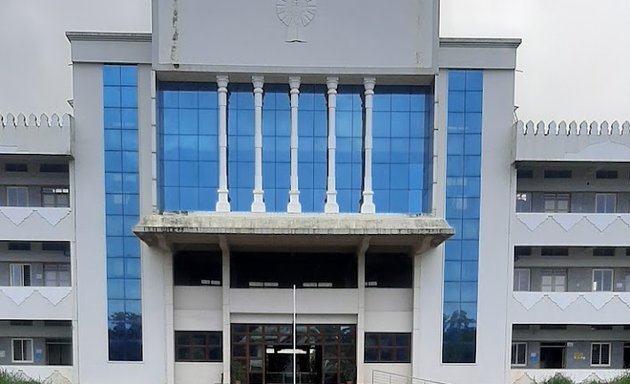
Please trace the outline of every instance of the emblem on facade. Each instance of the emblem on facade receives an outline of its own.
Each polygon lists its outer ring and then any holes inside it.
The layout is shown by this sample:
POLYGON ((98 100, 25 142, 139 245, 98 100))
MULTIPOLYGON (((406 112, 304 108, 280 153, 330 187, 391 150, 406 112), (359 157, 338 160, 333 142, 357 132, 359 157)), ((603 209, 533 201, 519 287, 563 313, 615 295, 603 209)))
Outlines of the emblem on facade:
POLYGON ((314 19, 316 11, 316 0, 277 0, 276 5, 276 12, 278 17, 287 27, 287 33, 286 42, 306 42, 302 30, 314 19))

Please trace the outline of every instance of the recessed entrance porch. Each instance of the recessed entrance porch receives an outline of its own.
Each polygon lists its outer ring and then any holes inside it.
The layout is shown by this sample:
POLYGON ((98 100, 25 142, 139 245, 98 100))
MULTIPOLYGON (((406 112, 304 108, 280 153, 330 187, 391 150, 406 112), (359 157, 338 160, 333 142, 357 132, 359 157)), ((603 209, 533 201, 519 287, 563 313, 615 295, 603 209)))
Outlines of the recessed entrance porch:
MULTIPOLYGON (((293 384, 293 371, 292 324, 232 324, 231 365, 231 374, 232 382, 239 381, 243 384, 293 384)), ((356 326, 351 324, 301 324, 296 327, 297 332, 295 353, 296 359, 296 383, 307 384, 337 384, 356 380, 356 326)))

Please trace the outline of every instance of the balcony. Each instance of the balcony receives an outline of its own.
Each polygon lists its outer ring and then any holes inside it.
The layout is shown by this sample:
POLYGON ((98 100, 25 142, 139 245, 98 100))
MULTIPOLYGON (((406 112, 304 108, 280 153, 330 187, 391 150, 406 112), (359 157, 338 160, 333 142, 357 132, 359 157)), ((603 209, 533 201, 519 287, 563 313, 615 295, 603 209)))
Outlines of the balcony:
POLYGON ((513 292, 510 307, 510 318, 513 323, 548 324, 626 324, 630 316, 630 292, 513 292))
POLYGON ((0 226, 3 238, 17 240, 47 240, 54 241, 71 240, 74 235, 74 219, 70 208, 28 207, 0 207, 0 226))
POLYGON ((57 320, 72 319, 74 311, 74 296, 72 287, 0 287, 0 311, 3 319, 44 319, 57 320))
POLYGON ((4 239, 21 240, 72 240, 74 230, 73 217, 70 205, 70 190, 69 163, 67 159, 51 156, 19 156, 7 155, 0 158, 0 228, 4 239))
POLYGON ((539 245, 555 245, 560 244, 574 246, 609 246, 622 245, 626 238, 630 227, 630 214, 626 213, 621 214, 615 213, 546 213, 516 213, 512 221, 511 232, 512 238, 515 244, 524 245, 533 245, 532 241, 539 245))
POLYGON ((47 115, 41 115, 39 118, 32 114, 28 118, 21 114, 16 117, 10 114, 4 116, 0 116, 0 154, 58 155, 72 156, 73 124, 73 120, 72 116, 65 114, 61 118, 54 114, 49 118, 47 115))
POLYGON ((552 121, 548 123, 541 122, 537 123, 520 121, 515 125, 516 135, 516 142, 515 161, 577 161, 592 162, 596 161, 607 162, 627 162, 630 157, 630 123, 626 121, 622 123, 616 122, 611 123, 605 122, 600 123, 594 122, 590 123, 584 122, 578 124, 574 122, 569 123, 563 122, 557 123, 552 121))

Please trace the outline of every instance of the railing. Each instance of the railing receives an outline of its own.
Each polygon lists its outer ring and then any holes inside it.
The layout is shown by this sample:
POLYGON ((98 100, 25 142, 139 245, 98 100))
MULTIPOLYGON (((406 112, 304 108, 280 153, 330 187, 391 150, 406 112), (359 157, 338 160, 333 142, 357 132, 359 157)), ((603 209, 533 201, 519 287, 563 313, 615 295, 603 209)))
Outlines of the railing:
POLYGON ((372 370, 372 384, 447 384, 442 382, 409 376, 388 372, 377 370, 372 370))

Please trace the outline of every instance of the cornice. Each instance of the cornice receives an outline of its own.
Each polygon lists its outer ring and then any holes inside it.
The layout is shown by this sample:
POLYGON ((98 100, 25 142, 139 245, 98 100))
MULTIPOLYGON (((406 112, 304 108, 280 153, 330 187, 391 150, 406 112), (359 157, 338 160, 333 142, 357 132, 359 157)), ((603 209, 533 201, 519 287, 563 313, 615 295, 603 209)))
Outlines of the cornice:
POLYGON ((517 48, 523 40, 519 38, 440 38, 439 43, 440 47, 465 48, 517 48))
POLYGON ((120 42, 152 42, 152 33, 128 32, 92 32, 70 31, 65 33, 67 38, 70 42, 79 41, 97 41, 120 42))

